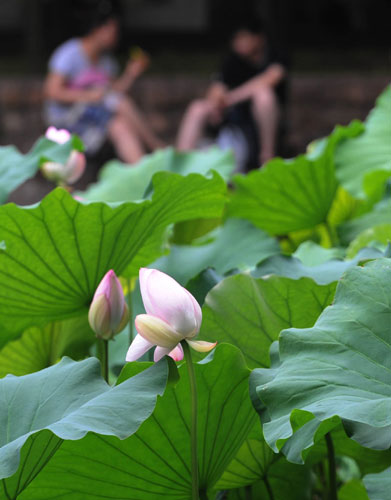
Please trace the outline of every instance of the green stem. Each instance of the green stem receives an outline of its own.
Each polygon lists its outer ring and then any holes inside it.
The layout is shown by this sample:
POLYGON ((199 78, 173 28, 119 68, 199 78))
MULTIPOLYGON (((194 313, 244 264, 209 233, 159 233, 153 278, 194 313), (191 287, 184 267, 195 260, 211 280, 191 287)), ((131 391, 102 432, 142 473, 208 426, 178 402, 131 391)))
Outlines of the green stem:
POLYGON ((269 498, 270 500, 274 500, 274 494, 267 476, 265 475, 263 478, 265 485, 266 488, 268 492, 269 498))
POLYGON ((249 485, 245 487, 245 499, 248 500, 252 500, 252 487, 253 486, 249 485))
POLYGON ((324 224, 324 226, 328 235, 330 243, 332 247, 338 247, 339 245, 339 240, 336 233, 335 229, 332 228, 328 222, 327 220, 324 224))
POLYGON ((131 344, 133 340, 133 319, 132 302, 131 281, 130 277, 127 280, 128 295, 127 293, 127 302, 129 314, 129 344, 131 344))
POLYGON ((183 349, 187 367, 189 379, 191 394, 192 407, 191 408, 191 460, 192 482, 192 500, 199 500, 199 488, 198 465, 198 444, 197 429, 198 411, 197 404, 198 406, 197 395, 196 378, 189 345, 184 339, 181 343, 183 349))
POLYGON ((108 340, 101 339, 97 339, 97 349, 98 359, 100 360, 101 364, 102 375, 108 384, 109 382, 109 367, 108 340))
POLYGON ((337 489, 336 466, 334 448, 333 442, 330 433, 326 433, 325 437, 327 448, 328 455, 329 483, 329 500, 338 500, 337 489))

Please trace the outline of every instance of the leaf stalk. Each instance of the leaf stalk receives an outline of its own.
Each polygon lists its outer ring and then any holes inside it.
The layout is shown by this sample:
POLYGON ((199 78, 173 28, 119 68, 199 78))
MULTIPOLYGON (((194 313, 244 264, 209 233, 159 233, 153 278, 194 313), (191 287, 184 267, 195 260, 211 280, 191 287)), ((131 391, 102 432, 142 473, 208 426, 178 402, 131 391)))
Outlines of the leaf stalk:
POLYGON ((191 461, 192 483, 192 500, 199 500, 200 496, 199 485, 198 458, 198 404, 196 380, 193 362, 189 345, 184 339, 181 343, 183 350, 188 372, 191 395, 191 450, 191 461))

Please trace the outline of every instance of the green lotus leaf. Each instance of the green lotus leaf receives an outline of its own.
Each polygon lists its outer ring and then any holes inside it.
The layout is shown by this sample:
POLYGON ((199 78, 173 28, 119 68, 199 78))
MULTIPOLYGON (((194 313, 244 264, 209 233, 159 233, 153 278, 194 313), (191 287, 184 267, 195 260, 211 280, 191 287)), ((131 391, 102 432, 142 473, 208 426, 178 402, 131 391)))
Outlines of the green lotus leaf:
MULTIPOLYGON (((180 378, 175 387, 168 387, 163 397, 158 400, 154 413, 141 427, 136 434, 125 440, 91 433, 80 441, 65 441, 47 466, 19 499, 46 500, 61 495, 68 500, 106 498, 130 498, 137 500, 166 498, 180 500, 189 500, 191 493, 190 423, 191 419, 189 383, 186 364, 179 366, 180 378)), ((214 486, 242 444, 257 418, 248 395, 248 383, 249 371, 239 350, 229 345, 220 345, 203 361, 194 365, 198 392, 198 451, 200 487, 204 493, 214 486)), ((133 371, 132 362, 125 367, 125 372, 133 371)), ((122 387, 126 381, 117 386, 122 387)))
POLYGON ((279 361, 270 370, 260 369, 253 372, 251 382, 254 400, 264 422, 264 437, 276 452, 296 437, 295 433, 305 433, 314 436, 316 432, 328 432, 337 426, 340 418, 350 437, 363 446, 373 449, 385 450, 391 446, 391 427, 389 419, 391 408, 391 389, 389 372, 391 368, 390 344, 389 340, 391 319, 391 259, 384 258, 371 261, 364 267, 350 268, 339 282, 333 304, 324 310, 313 327, 308 329, 289 329, 281 332, 279 344, 279 361), (294 423, 299 419, 301 427, 294 423))
POLYGON ((304 265, 301 260, 297 258, 288 256, 280 255, 273 256, 261 263, 251 274, 255 277, 266 276, 270 274, 274 274, 288 277, 292 279, 298 279, 304 277, 309 277, 319 284, 326 284, 334 282, 340 279, 344 273, 350 268, 354 267, 367 260, 382 257, 384 253, 374 248, 362 248, 353 259, 341 260, 333 259, 318 265, 304 265))
POLYGON ((346 140, 337 146, 335 155, 336 169, 336 174, 339 181, 352 195, 358 198, 363 198, 368 194, 373 196, 373 192, 378 193, 379 189, 378 184, 384 186, 385 180, 391 176, 391 123, 390 119, 391 111, 391 86, 387 86, 384 92, 378 97, 375 107, 370 113, 365 123, 365 130, 359 137, 346 140), (371 176, 371 181, 366 180, 366 176, 371 176), (363 191, 366 183, 366 193, 363 191))
POLYGON ((57 363, 62 356, 68 356, 74 359, 82 359, 89 355, 89 350, 91 346, 96 340, 95 336, 90 327, 86 315, 62 321, 54 322, 48 324, 43 327, 33 327, 29 328, 18 338, 6 344, 0 352, 0 377, 10 374, 20 376, 35 372, 48 367, 57 363))
POLYGON ((384 500, 388 498, 390 493, 391 485, 391 468, 377 474, 370 474, 365 477, 364 480, 365 487, 369 498, 369 500, 384 500))
POLYGON ((330 304, 334 296, 335 288, 335 283, 323 286, 316 284, 313 280, 306 278, 296 280, 275 276, 271 276, 265 279, 256 279, 244 273, 226 278, 213 288, 207 296, 203 308, 203 321, 200 333, 200 338, 210 341, 229 342, 239 347, 243 353, 248 364, 252 368, 262 366, 269 367, 269 350, 272 342, 276 340, 283 329, 293 326, 311 327, 325 307, 330 304))
POLYGON ((76 137, 64 144, 58 144, 43 137, 38 140, 27 154, 22 154, 13 146, 4 146, 0 147, 0 204, 5 202, 11 192, 28 179, 34 176, 43 160, 64 163, 75 146, 76 137))
POLYGON ((385 249, 387 245, 391 240, 391 223, 386 224, 380 224, 367 229, 358 235, 351 243, 348 248, 347 253, 348 257, 352 258, 364 247, 369 246, 373 246, 379 248, 380 250, 385 249))
POLYGON ((277 241, 247 221, 233 218, 227 220, 224 225, 205 236, 203 240, 196 242, 192 245, 173 245, 169 255, 163 257, 154 264, 155 267, 171 275, 183 285, 207 268, 214 268, 218 274, 223 274, 234 269, 245 270, 255 267, 257 263, 281 251, 277 241))
POLYGON ((230 215, 247 219, 260 228, 271 234, 282 234, 305 229, 311 229, 320 224, 326 222, 337 191, 338 184, 335 176, 334 157, 334 150, 337 143, 347 137, 355 137, 361 130, 361 125, 354 122, 348 128, 337 127, 324 144, 312 154, 299 156, 291 160, 285 160, 278 158, 272 160, 260 170, 253 171, 246 176, 234 176, 235 189, 229 209, 230 215))
POLYGON ((21 377, 8 376, 0 381, 0 416, 0 480, 0 492, 7 498, 16 498, 40 472, 52 458, 65 440, 73 443, 78 440, 82 443, 92 435, 113 436, 124 439, 133 434, 150 415, 155 407, 157 396, 164 393, 169 374, 169 366, 166 358, 138 375, 113 388, 107 385, 101 377, 99 363, 94 357, 77 363, 64 357, 58 364, 39 372, 21 377))
POLYGON ((73 199, 65 190, 58 188, 33 207, 21 207, 11 204, 0 207, 0 239, 3 243, 0 249, 0 277, 3 286, 0 292, 0 322, 3 331, 0 337, 0 347, 30 326, 42 326, 51 321, 61 320, 85 313, 97 286, 108 269, 114 269, 117 275, 136 276, 141 266, 155 260, 157 244, 162 244, 163 232, 168 225, 183 220, 200 217, 214 217, 221 214, 225 201, 225 183, 216 173, 209 179, 195 173, 185 177, 168 173, 157 173, 154 178, 155 188, 152 199, 137 203, 128 202, 111 206, 105 203, 84 204, 73 199))
POLYGON ((167 171, 183 175, 193 173, 206 174, 212 170, 217 171, 224 179, 228 179, 234 168, 234 159, 232 153, 215 148, 211 148, 207 151, 180 152, 170 147, 145 156, 135 165, 126 165, 117 160, 111 161, 103 167, 99 174, 99 179, 97 183, 91 185, 86 191, 78 193, 83 198, 90 201, 104 201, 108 202, 131 201, 142 199, 150 185, 151 179, 154 174, 161 171, 167 171))

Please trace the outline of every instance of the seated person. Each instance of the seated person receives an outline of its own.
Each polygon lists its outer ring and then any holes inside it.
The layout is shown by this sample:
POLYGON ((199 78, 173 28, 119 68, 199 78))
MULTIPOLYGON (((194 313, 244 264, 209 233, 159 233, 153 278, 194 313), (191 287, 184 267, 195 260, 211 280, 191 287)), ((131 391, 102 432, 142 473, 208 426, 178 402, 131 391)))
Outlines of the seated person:
POLYGON ((185 114, 180 129, 177 144, 179 150, 190 150, 195 148, 205 130, 211 125, 219 127, 232 123, 237 125, 245 134, 248 150, 246 164, 253 167, 264 163, 275 155, 281 106, 284 102, 286 69, 279 59, 274 55, 260 23, 256 21, 239 26, 231 40, 230 49, 216 80, 209 89, 205 99, 197 100, 191 104, 185 114))
POLYGON ((116 78, 117 68, 116 62, 107 52, 116 45, 119 31, 119 23, 109 1, 105 0, 99 2, 91 17, 87 34, 81 38, 75 38, 66 42, 56 49, 49 62, 49 71, 44 88, 46 100, 46 118, 49 124, 59 128, 65 128, 81 137, 89 153, 95 153, 107 138, 111 141, 119 158, 126 163, 135 163, 143 156, 147 148, 152 151, 157 148, 164 146, 149 127, 145 119, 134 103, 126 94, 134 82, 144 71, 149 63, 148 57, 140 50, 138 56, 130 59, 122 75, 116 78))

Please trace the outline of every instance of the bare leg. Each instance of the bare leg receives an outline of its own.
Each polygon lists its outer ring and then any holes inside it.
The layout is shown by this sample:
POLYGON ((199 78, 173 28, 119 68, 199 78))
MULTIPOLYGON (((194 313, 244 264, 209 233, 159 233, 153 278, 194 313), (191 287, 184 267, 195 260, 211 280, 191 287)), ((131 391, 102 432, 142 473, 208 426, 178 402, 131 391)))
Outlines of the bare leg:
POLYGON ((213 112, 213 105, 210 101, 204 100, 195 100, 187 109, 181 124, 180 127, 177 142, 177 148, 182 151, 187 151, 195 148, 209 119, 213 112))
POLYGON ((129 122, 131 126, 138 134, 140 138, 149 149, 153 150, 167 146, 163 141, 158 138, 148 124, 143 114, 131 99, 124 97, 121 101, 118 110, 119 115, 129 122))
POLYGON ((253 94, 253 113, 259 129, 261 149, 260 162, 262 164, 275 156, 277 132, 280 114, 279 104, 273 89, 266 87, 261 87, 253 94))
POLYGON ((108 129, 108 134, 110 139, 113 143, 115 149, 122 161, 129 164, 137 163, 144 154, 145 152, 139 139, 134 130, 130 127, 128 122, 119 116, 111 120, 108 129))

